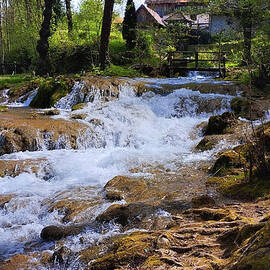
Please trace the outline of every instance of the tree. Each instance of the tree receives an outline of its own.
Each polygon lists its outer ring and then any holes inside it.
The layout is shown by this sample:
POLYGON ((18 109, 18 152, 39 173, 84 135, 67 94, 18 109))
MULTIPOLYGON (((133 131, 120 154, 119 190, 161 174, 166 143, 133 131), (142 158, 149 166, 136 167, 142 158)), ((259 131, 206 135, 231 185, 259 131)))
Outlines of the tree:
POLYGON ((210 0, 209 5, 211 12, 223 14, 225 10, 227 15, 228 14, 232 16, 237 18, 240 24, 240 31, 242 32, 244 41, 243 56, 243 63, 247 64, 251 63, 251 54, 252 40, 252 36, 254 29, 260 25, 262 21, 263 15, 270 7, 269 1, 259 0, 210 0))
POLYGON ((40 38, 37 43, 37 51, 39 54, 39 58, 37 68, 37 73, 40 75, 44 75, 50 72, 50 65, 48 57, 49 44, 48 40, 50 36, 50 30, 52 14, 52 10, 55 3, 55 0, 45 0, 45 7, 43 13, 43 21, 42 23, 40 33, 39 31, 40 38))
POLYGON ((65 0, 66 8, 66 13, 68 25, 68 30, 69 34, 72 33, 73 29, 72 13, 71 6, 71 0, 65 0))
POLYGON ((109 41, 110 34, 111 30, 112 19, 114 4, 115 1, 113 0, 105 0, 104 10, 103 17, 102 27, 101 34, 100 44, 99 61, 101 69, 104 70, 106 66, 106 57, 108 53, 109 41))
POLYGON ((135 47, 136 39, 136 34, 137 18, 135 6, 133 0, 128 0, 126 6, 122 32, 123 38, 126 42, 127 47, 128 49, 132 49, 135 47))

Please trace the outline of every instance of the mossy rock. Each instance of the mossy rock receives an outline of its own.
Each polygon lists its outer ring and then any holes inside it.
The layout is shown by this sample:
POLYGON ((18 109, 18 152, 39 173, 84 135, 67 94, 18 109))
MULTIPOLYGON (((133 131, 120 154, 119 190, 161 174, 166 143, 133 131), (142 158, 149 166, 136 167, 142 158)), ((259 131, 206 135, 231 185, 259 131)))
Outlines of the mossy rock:
POLYGON ((54 106, 60 99, 68 94, 71 87, 71 83, 69 80, 61 78, 49 78, 47 79, 39 79, 36 83, 38 86, 38 92, 37 94, 30 104, 30 107, 37 108, 49 108, 54 106))
POLYGON ((265 112, 264 107, 261 106, 258 102, 245 98, 239 97, 237 97, 231 100, 231 108, 237 116, 239 116, 246 119, 253 120, 259 119, 264 116, 265 112))
POLYGON ((7 112, 8 111, 8 107, 3 105, 0 105, 0 112, 7 112))
POLYGON ((225 269, 236 270, 269 270, 270 268, 270 224, 268 221, 263 228, 252 234, 252 236, 247 240, 243 242, 242 246, 234 253, 229 267, 225 269))
POLYGON ((198 144, 195 148, 197 150, 202 151, 206 151, 211 150, 215 147, 217 143, 217 139, 214 138, 209 136, 207 136, 203 138, 198 144))
POLYGON ((252 201, 256 199, 265 197, 269 196, 270 192, 270 182, 267 180, 258 179, 254 177, 251 182, 248 182, 243 172, 241 172, 237 175, 233 175, 209 178, 207 181, 207 185, 215 186, 218 191, 223 195, 227 197, 232 198, 238 199, 246 201, 252 201))
POLYGON ((203 135, 208 135, 223 134, 227 132, 228 130, 226 129, 233 127, 237 122, 237 120, 234 114, 230 112, 226 112, 221 115, 211 116, 208 122, 208 124, 205 130, 205 134, 203 135))
MULTIPOLYGON (((98 270, 104 270, 119 269, 125 266, 136 267, 143 265, 147 260, 147 264, 155 264, 159 261, 153 258, 153 261, 148 260, 154 253, 154 243, 155 235, 147 232, 134 232, 130 234, 114 241, 113 247, 107 252, 99 258, 94 260, 88 267, 87 269, 98 270)), ((85 257, 83 260, 87 262, 85 257)))
POLYGON ((87 103, 79 103, 77 104, 72 107, 72 111, 80 110, 87 106, 87 103))
POLYGON ((213 166, 209 171, 215 175, 216 175, 220 176, 233 174, 233 170, 230 169, 238 168, 236 169, 241 168, 244 166, 245 162, 245 160, 241 154, 236 152, 232 150, 231 150, 221 153, 213 166))

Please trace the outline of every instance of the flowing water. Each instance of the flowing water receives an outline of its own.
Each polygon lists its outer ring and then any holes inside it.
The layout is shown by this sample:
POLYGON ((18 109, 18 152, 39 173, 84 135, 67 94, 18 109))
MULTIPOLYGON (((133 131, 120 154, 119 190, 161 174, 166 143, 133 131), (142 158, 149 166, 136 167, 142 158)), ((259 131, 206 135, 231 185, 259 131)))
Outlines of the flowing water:
MULTIPOLYGON (((85 188, 85 197, 80 199, 96 200, 98 203, 89 208, 86 213, 89 217, 89 222, 94 220, 97 215, 112 204, 102 199, 102 187, 116 175, 129 175, 131 169, 148 164, 154 166, 161 165, 174 171, 183 164, 210 159, 212 152, 196 153, 191 151, 201 138, 197 136, 191 136, 198 124, 208 119, 212 114, 221 113, 230 109, 230 101, 233 97, 228 95, 212 94, 203 94, 199 92, 180 88, 164 95, 148 92, 138 98, 131 87, 122 87, 119 98, 108 102, 102 102, 98 94, 81 110, 74 112, 69 111, 75 99, 81 85, 75 85, 73 91, 59 102, 57 106, 62 109, 60 115, 53 118, 63 118, 68 121, 73 114, 84 114, 86 118, 80 121, 88 125, 90 130, 81 134, 78 140, 78 150, 63 149, 48 151, 45 144, 42 151, 14 153, 0 157, 2 159, 18 160, 42 158, 46 159, 51 171, 51 178, 45 181, 41 174, 23 173, 14 178, 6 177, 0 179, 0 193, 3 195, 12 194, 16 195, 0 210, 0 259, 5 259, 16 253, 24 253, 28 250, 32 251, 52 248, 52 243, 44 244, 40 239, 39 234, 44 226, 62 224, 63 213, 56 211, 49 211, 50 202, 65 195, 61 192, 66 191, 69 199, 76 199, 76 188, 85 188)), ((193 75, 189 78, 161 79, 148 79, 150 85, 160 87, 164 84, 175 84, 179 85, 189 82, 203 83, 212 79, 193 75)), ((118 233, 118 226, 113 226, 102 233, 92 228, 83 233, 83 237, 88 240, 88 244, 108 235, 118 233)), ((66 243, 71 249, 78 250, 85 246, 79 242, 82 235, 69 238, 66 243)), ((27 105, 35 93, 33 92, 27 101, 27 105)), ((78 217, 66 224, 74 222, 78 217)), ((134 175, 144 174, 139 172, 134 175)))

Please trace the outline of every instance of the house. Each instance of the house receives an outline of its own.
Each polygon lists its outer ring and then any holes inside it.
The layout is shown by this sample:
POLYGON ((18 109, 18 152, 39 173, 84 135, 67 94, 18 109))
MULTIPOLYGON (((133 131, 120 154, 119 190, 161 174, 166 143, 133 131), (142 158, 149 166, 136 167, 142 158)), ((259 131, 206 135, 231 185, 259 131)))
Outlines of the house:
POLYGON ((231 30, 235 30, 238 24, 235 19, 232 18, 228 15, 211 15, 206 13, 195 15, 187 15, 185 12, 186 9, 193 6, 199 7, 203 7, 205 5, 201 3, 203 2, 192 0, 146 0, 145 4, 141 5, 137 11, 137 19, 139 27, 146 27, 152 25, 157 25, 163 27, 171 23, 180 22, 190 26, 193 30, 202 31, 207 31, 211 37, 221 32, 225 32, 229 33, 231 30))
POLYGON ((157 12, 152 9, 151 9, 143 4, 143 5, 140 6, 136 13, 137 13, 137 21, 138 25, 142 27, 146 27, 150 25, 165 26, 165 24, 163 20, 157 12))

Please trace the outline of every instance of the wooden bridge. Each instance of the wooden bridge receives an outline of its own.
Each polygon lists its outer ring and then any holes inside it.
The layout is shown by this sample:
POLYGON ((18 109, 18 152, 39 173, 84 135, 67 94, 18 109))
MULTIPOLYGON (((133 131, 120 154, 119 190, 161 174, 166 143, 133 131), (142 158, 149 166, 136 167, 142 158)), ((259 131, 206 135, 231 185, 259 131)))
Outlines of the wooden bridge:
POLYGON ((220 77, 225 77, 226 73, 226 52, 222 52, 206 51, 208 52, 200 51, 177 51, 173 52, 168 52, 168 61, 170 70, 170 74, 172 75, 178 72, 197 71, 210 71, 219 72, 220 77))

